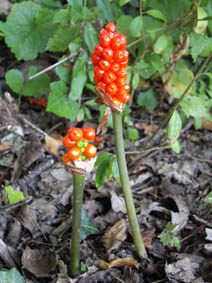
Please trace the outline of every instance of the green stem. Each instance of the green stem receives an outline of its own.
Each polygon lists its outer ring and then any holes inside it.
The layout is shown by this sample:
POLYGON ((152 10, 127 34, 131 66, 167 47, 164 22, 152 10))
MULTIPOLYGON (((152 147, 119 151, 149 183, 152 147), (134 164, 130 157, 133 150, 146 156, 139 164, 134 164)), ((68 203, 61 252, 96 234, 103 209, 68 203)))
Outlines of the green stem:
POLYGON ((73 203, 72 224, 72 230, 71 251, 71 275, 72 277, 76 277, 79 273, 80 252, 80 232, 81 216, 83 197, 83 193, 85 176, 83 176, 77 175, 73 173, 73 203))
POLYGON ((122 121, 122 116, 120 113, 113 111, 113 124, 115 139, 115 144, 118 164, 121 182, 122 186, 122 190, 124 195, 127 212, 132 232, 134 241, 138 255, 141 257, 147 257, 146 251, 143 242, 141 234, 138 223, 134 204, 131 189, 129 184, 129 180, 127 167, 126 163, 123 138, 122 121))

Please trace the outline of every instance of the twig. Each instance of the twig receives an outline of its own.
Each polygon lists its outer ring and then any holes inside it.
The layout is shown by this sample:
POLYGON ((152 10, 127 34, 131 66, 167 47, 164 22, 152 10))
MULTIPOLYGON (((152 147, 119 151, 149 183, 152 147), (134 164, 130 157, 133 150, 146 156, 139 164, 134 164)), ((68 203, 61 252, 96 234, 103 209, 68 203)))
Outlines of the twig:
POLYGON ((81 50, 78 50, 80 51, 71 54, 67 57, 66 57, 54 64, 41 71, 30 77, 29 76, 29 80, 31 80, 53 69, 59 65, 63 63, 69 59, 70 59, 76 56, 81 50))
POLYGON ((161 123, 158 128, 151 137, 143 146, 142 148, 145 149, 147 145, 151 142, 156 135, 166 124, 172 116, 174 112, 182 101, 187 94, 190 89, 196 81, 200 75, 203 71, 210 61, 212 57, 212 51, 208 57, 207 57, 190 83, 181 96, 176 103, 172 108, 171 110, 165 118, 161 123))
POLYGON ((143 15, 142 10, 142 5, 143 3, 142 2, 144 1, 140 0, 140 16, 142 16, 143 15))

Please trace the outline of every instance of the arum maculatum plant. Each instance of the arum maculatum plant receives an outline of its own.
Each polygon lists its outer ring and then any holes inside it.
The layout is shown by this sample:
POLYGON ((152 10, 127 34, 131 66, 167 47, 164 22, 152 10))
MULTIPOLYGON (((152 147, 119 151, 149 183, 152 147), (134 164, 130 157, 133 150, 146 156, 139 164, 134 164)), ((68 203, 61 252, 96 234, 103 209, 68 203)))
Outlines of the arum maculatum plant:
POLYGON ((83 129, 71 127, 67 132, 67 135, 64 137, 63 142, 64 146, 70 149, 63 155, 62 159, 68 168, 73 174, 73 202, 72 225, 72 229, 71 248, 70 246, 71 254, 71 276, 75 277, 79 274, 80 266, 80 235, 81 213, 82 209, 83 195, 85 176, 91 172, 94 166, 96 159, 96 155, 97 149, 95 145, 91 143, 96 140, 96 132, 94 128, 88 127, 83 128, 83 129))
POLYGON ((137 252, 140 257, 145 257, 147 256, 140 231, 138 223, 129 181, 128 173, 125 156, 122 123, 122 112, 125 103, 129 101, 131 97, 129 93, 130 89, 129 85, 126 82, 127 76, 127 72, 126 68, 128 64, 128 59, 129 53, 126 49, 126 45, 127 41, 125 36, 116 32, 116 27, 114 23, 108 23, 105 28, 100 31, 99 37, 100 43, 95 46, 95 49, 91 56, 94 67, 94 80, 97 85, 95 89, 98 95, 97 103, 104 104, 112 110, 114 135, 115 137, 115 145, 121 183, 129 220, 135 245, 137 252))

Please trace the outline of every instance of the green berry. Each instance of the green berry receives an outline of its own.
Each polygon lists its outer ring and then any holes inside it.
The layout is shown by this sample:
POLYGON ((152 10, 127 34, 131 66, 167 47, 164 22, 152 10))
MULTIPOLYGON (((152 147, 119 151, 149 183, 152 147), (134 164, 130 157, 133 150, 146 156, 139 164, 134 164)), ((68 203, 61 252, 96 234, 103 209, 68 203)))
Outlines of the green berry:
POLYGON ((87 160, 86 159, 85 155, 81 155, 81 160, 83 161, 87 160))
POLYGON ((83 147, 80 147, 80 151, 83 153, 85 151, 85 147, 81 146, 83 147))

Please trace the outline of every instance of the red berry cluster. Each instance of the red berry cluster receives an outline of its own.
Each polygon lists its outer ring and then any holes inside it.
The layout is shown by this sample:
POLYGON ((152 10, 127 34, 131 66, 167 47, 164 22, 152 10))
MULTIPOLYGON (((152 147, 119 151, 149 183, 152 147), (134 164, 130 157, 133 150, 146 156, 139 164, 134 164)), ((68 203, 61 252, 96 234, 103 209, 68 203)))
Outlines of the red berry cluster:
POLYGON ((70 148, 68 152, 67 152, 63 155, 62 159, 64 163, 68 163, 70 160, 73 161, 79 158, 79 157, 84 161, 96 156, 97 149, 95 145, 89 143, 89 141, 91 141, 95 139, 96 138, 96 134, 95 130, 91 127, 86 127, 82 129, 73 127, 72 127, 67 131, 67 135, 64 137, 63 141, 63 145, 68 148, 70 148))
POLYGON ((94 68, 94 80, 97 84, 97 86, 105 90, 108 95, 110 95, 115 104, 120 107, 121 103, 125 103, 131 99, 129 92, 130 88, 126 82, 127 76, 127 72, 126 68, 128 63, 129 52, 125 49, 127 41, 125 36, 120 34, 115 31, 116 28, 114 23, 108 23, 105 28, 101 30, 99 35, 100 43, 95 46, 95 50, 91 55, 94 68))

